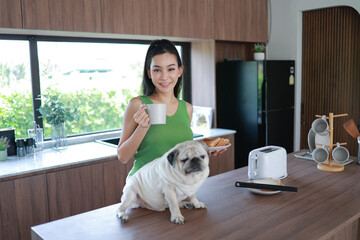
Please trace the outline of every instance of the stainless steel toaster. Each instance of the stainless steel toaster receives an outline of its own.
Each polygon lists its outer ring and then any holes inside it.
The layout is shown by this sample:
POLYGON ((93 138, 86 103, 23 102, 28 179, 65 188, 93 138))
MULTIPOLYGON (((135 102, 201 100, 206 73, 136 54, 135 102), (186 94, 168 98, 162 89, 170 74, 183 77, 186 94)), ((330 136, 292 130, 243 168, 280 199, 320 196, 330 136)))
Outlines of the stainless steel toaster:
POLYGON ((287 154, 285 149, 281 147, 277 146, 267 146, 256 149, 252 150, 249 154, 248 161, 248 176, 250 180, 255 179, 272 178, 277 179, 281 179, 287 177, 287 154))

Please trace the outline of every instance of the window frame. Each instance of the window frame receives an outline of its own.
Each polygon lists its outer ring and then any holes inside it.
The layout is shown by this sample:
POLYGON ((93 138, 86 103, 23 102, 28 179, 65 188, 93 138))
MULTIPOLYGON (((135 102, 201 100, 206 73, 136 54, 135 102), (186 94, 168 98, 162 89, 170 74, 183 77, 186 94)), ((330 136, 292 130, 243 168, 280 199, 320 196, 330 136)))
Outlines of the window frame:
MULTIPOLYGON (((69 42, 103 43, 110 43, 143 44, 149 44, 154 40, 143 40, 127 39, 107 38, 83 37, 46 36, 44 35, 22 35, 0 34, 0 40, 25 40, 29 42, 30 60, 30 69, 32 92, 32 96, 34 120, 43 129, 43 118, 40 118, 41 114, 37 110, 41 105, 41 101, 38 97, 41 93, 39 66, 38 51, 38 41, 69 42)), ((176 45, 181 45, 182 49, 182 58, 184 67, 183 78, 183 86, 182 91, 184 100, 191 103, 191 68, 190 70, 191 63, 190 61, 191 43, 187 42, 171 41, 176 45)), ((89 135, 101 135, 102 133, 107 134, 111 132, 118 132, 122 130, 120 129, 106 129, 93 132, 84 133, 68 135, 68 137, 79 137, 89 135)))

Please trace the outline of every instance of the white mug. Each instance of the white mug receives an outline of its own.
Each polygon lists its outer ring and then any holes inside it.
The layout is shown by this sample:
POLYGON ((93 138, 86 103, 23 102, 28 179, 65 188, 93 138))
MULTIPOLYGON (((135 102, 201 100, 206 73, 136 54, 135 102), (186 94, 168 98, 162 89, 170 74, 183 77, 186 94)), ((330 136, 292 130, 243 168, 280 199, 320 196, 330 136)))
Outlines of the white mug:
POLYGON ((313 160, 318 163, 322 163, 326 162, 329 158, 329 152, 328 148, 322 147, 317 147, 312 153, 313 160))
POLYGON ((325 116, 321 117, 323 118, 319 118, 313 121, 312 125, 312 129, 316 134, 323 135, 323 136, 328 134, 329 130, 329 126, 326 119, 325 120, 325 116))
POLYGON ((329 133, 328 133, 324 135, 316 134, 315 135, 315 148, 320 147, 319 144, 324 147, 327 146, 329 147, 330 144, 329 133))
POLYGON ((338 144, 337 142, 337 147, 333 149, 332 154, 332 159, 336 162, 340 163, 344 163, 349 157, 349 151, 344 147, 340 146, 339 142, 338 144))
POLYGON ((162 124, 166 124, 166 104, 146 104, 146 108, 150 119, 150 124, 153 125, 162 124))

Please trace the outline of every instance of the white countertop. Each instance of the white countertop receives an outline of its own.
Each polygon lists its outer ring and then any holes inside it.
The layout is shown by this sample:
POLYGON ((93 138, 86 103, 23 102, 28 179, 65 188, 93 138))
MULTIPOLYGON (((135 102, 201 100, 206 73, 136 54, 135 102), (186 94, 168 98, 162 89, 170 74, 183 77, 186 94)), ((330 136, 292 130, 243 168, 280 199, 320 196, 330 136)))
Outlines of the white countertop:
MULTIPOLYGON (((0 179, 24 174, 42 171, 72 165, 80 164, 97 160, 115 157, 117 157, 116 146, 112 147, 107 145, 95 142, 70 145, 67 149, 60 151, 56 151, 52 149, 47 149, 37 152, 32 156, 19 157, 10 155, 6 161, 0 161, 0 179)), ((200 140, 204 138, 210 138, 237 133, 233 130, 221 129, 193 129, 193 133, 205 135, 201 137, 195 138, 195 140, 200 140)))

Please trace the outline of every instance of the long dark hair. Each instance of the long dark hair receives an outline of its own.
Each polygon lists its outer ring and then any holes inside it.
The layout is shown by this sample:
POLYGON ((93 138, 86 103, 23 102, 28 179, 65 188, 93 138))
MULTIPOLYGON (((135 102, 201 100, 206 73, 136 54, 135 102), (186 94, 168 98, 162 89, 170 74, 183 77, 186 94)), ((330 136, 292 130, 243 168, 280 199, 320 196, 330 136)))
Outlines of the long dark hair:
MULTIPOLYGON (((162 40, 154 40, 150 45, 147 52, 145 60, 144 67, 142 85, 142 94, 146 96, 149 96, 153 94, 156 90, 154 85, 149 77, 147 72, 150 68, 151 62, 153 57, 160 54, 169 53, 175 55, 177 59, 178 67, 181 67, 182 65, 181 59, 177 50, 174 44, 170 41, 165 39, 160 39, 162 40)), ((178 79, 177 83, 174 89, 174 94, 176 98, 177 98, 181 90, 182 82, 182 74, 178 79)))

